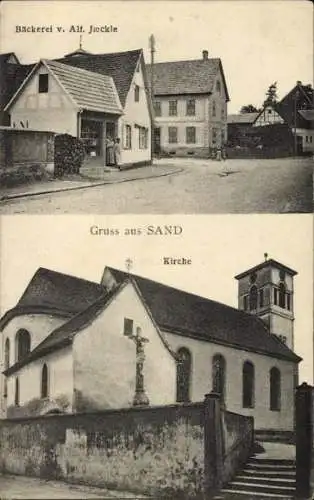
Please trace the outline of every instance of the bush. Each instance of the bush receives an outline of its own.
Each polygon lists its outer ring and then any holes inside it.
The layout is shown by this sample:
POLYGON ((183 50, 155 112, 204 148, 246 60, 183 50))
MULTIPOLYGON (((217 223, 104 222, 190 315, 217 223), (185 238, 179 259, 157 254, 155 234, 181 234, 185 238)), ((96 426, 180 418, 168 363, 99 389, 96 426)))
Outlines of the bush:
POLYGON ((79 139, 68 134, 60 134, 55 137, 54 163, 55 167, 55 176, 60 177, 66 174, 78 174, 82 165, 85 156, 85 152, 83 142, 79 139))

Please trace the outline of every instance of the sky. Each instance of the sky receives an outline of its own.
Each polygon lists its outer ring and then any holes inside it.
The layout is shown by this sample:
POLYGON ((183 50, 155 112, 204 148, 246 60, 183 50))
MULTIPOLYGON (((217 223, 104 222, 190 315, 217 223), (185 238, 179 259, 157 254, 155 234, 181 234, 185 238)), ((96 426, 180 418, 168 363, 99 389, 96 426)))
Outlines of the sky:
POLYGON ((125 270, 128 257, 134 262, 131 272, 232 306, 237 308, 237 283, 234 276, 264 261, 264 253, 297 271, 294 296, 295 310, 295 352, 303 358, 300 367, 300 382, 313 383, 313 226, 311 215, 254 215, 228 215, 102 216, 72 216, 68 215, 52 216, 3 216, 1 220, 1 261, 0 274, 1 278, 0 295, 1 314, 15 305, 38 268, 43 267, 98 282, 106 265, 125 270), (162 236, 152 235, 122 236, 125 229, 141 230, 144 234, 148 225, 156 226, 165 224, 182 226, 182 233, 177 236, 162 236), (163 257, 184 257, 192 259, 192 264, 185 266, 168 266, 163 264, 163 257), (91 226, 119 231, 120 236, 99 236, 91 234, 91 226))
POLYGON ((40 2, 24 0, 20 1, 5 0, 0 3, 1 15, 1 52, 15 52, 22 63, 30 63, 42 58, 58 58, 78 48, 80 33, 70 31, 71 26, 83 26, 83 48, 94 53, 103 53, 143 48, 146 62, 150 60, 148 45, 149 36, 153 33, 156 40, 155 62, 201 58, 202 49, 208 49, 210 57, 221 57, 230 96, 229 113, 237 113, 244 104, 261 105, 265 97, 265 92, 270 84, 277 81, 279 98, 283 97, 299 80, 306 84, 313 82, 313 3, 306 0, 241 0, 179 1, 92 1, 66 1, 61 0, 40 2), (53 33, 16 33, 17 26, 52 26, 53 33), (117 26, 117 32, 87 34, 90 26, 117 26), (58 32, 57 25, 65 31, 58 32))

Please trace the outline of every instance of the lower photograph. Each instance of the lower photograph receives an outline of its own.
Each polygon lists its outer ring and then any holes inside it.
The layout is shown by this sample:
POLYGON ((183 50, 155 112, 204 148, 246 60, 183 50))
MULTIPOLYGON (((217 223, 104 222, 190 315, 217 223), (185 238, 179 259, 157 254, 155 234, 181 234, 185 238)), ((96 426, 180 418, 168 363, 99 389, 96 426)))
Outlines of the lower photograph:
POLYGON ((312 498, 314 482, 313 291, 312 215, 223 215, 219 216, 115 216, 107 217, 3 216, 1 220, 0 419, 0 498, 23 498, 134 498, 198 500, 221 499, 312 498))

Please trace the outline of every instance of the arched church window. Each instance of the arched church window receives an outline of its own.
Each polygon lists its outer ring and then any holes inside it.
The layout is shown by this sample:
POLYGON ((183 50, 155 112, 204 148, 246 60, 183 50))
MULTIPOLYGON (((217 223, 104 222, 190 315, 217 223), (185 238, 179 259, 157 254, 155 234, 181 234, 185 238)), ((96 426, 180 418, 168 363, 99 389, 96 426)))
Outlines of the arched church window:
POLYGON ((28 355, 30 351, 31 340, 30 335, 28 331, 24 329, 21 329, 17 332, 16 337, 16 360, 19 361, 28 355))
POLYGON ((275 411, 279 411, 280 409, 281 393, 281 375, 279 369, 275 367, 273 367, 270 371, 270 410, 275 411))
POLYGON ((221 395, 223 400, 225 397, 225 389, 226 369, 226 365, 225 358, 221 354, 217 354, 213 357, 212 372, 212 387, 214 392, 221 395))
POLYGON ((19 406, 20 402, 20 396, 19 381, 18 376, 15 380, 15 405, 18 406, 19 406))
POLYGON ((285 285, 284 283, 280 283, 279 286, 279 307, 284 308, 285 308, 285 300, 286 290, 285 285))
POLYGON ((5 342, 4 362, 4 368, 5 370, 9 368, 10 362, 10 341, 8 337, 5 342))
POLYGON ((254 365, 250 361, 246 361, 243 365, 242 381, 243 385, 242 393, 243 401, 243 408, 254 408, 254 392, 255 378, 255 374, 254 365))
POLYGON ((249 299, 249 306, 250 310, 255 310, 257 309, 258 291, 256 286, 254 285, 250 288, 249 299))
POLYGON ((189 350, 185 348, 180 348, 177 353, 178 357, 177 366, 177 399, 176 397, 177 402, 188 402, 190 399, 190 390, 191 368, 191 355, 189 350))
POLYGON ((48 396, 48 369, 46 363, 45 363, 42 368, 41 379, 41 397, 43 398, 47 398, 48 396))

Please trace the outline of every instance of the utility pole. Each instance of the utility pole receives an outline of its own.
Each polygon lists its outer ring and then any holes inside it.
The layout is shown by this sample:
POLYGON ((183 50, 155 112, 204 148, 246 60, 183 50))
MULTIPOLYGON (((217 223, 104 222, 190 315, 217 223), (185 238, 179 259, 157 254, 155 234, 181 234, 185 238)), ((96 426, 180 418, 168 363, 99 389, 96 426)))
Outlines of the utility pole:
POLYGON ((151 70, 150 77, 151 75, 150 82, 150 92, 151 100, 153 108, 153 116, 151 128, 151 159, 153 158, 154 144, 154 126, 155 128, 154 121, 154 65, 155 43, 155 38, 153 34, 149 37, 149 43, 151 58, 151 70))

